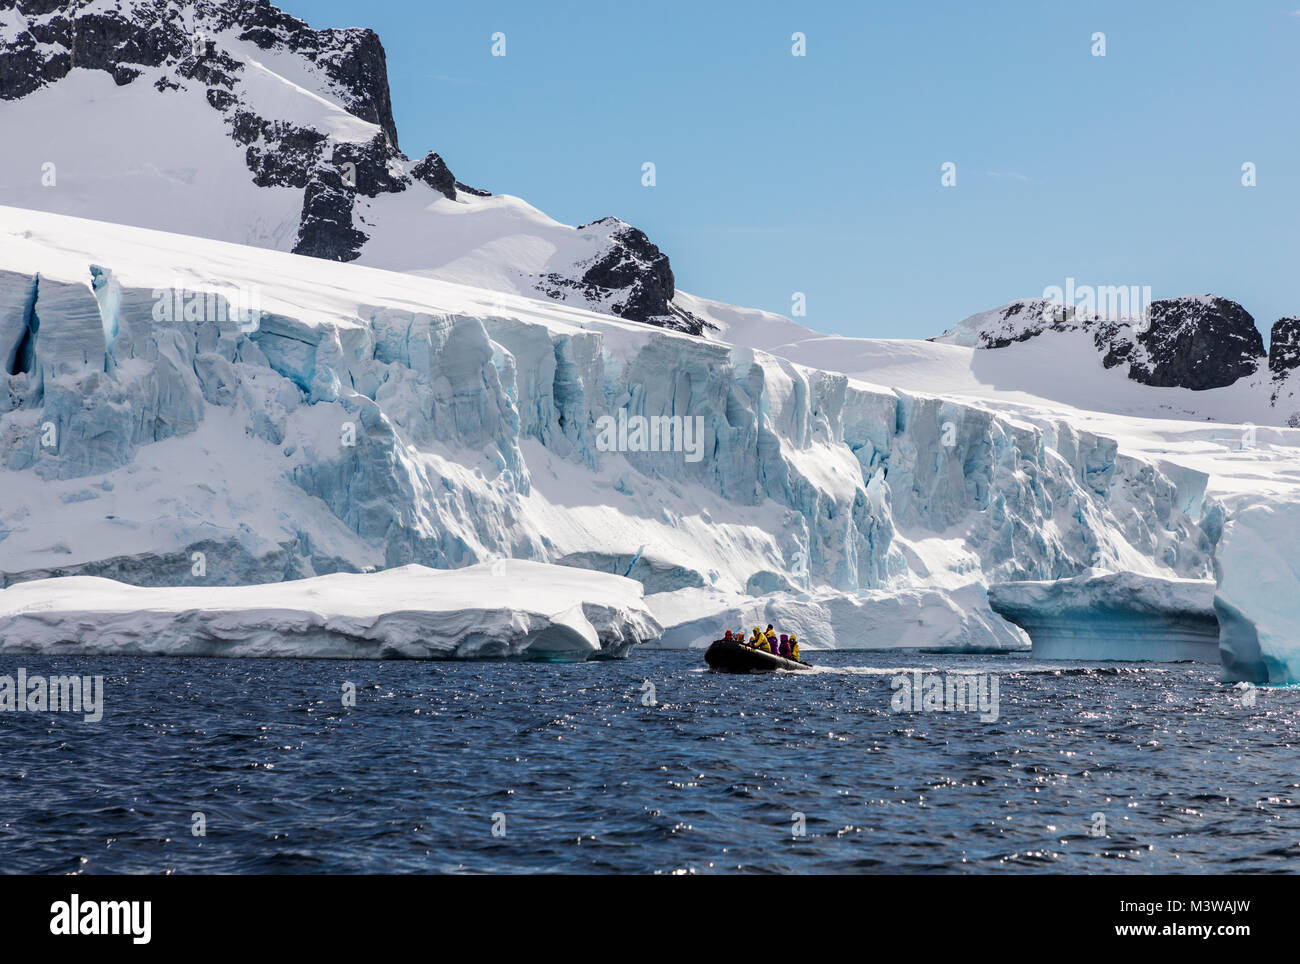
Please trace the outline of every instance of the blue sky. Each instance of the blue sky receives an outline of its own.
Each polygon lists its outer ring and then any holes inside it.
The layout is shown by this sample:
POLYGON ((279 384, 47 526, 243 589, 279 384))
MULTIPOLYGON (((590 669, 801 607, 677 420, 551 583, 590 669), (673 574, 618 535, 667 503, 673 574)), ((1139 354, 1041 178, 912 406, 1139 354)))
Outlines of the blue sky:
POLYGON ((789 314, 793 291, 805 292, 810 328, 868 337, 926 337, 977 311, 1057 285, 1149 285, 1155 298, 1208 291, 1241 301, 1264 332, 1278 316, 1300 314, 1300 11, 1300 0, 1219 2, 796 3, 657 0, 653 3, 483 2, 470 5, 394 0, 359 6, 352 0, 280 0, 282 8, 316 26, 369 26, 385 43, 401 147, 413 158, 437 149, 466 183, 523 197, 559 220, 575 224, 614 214, 642 228, 670 255, 680 289, 789 314), (506 34, 506 57, 491 57, 491 34, 506 34), (956 187, 941 187, 941 164, 956 164, 956 187), (806 57, 791 56, 791 34, 806 34, 806 57), (656 164, 657 186, 640 184, 645 161, 656 164), (1242 164, 1256 165, 1257 186, 1242 187, 1242 164), (1093 33, 1105 33, 1106 56, 1092 56, 1093 33))

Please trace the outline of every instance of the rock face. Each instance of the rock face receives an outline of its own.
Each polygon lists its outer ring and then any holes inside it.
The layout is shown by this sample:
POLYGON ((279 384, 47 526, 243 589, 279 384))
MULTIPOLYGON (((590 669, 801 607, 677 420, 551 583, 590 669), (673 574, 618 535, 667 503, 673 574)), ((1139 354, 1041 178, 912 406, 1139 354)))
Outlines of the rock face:
POLYGON ((431 151, 426 157, 416 164, 411 171, 412 176, 438 191, 450 200, 456 200, 459 192, 481 197, 491 196, 489 192, 470 187, 456 180, 440 155, 431 151))
POLYGON ((1143 314, 1104 315, 1041 299, 1023 299, 967 319, 933 341, 986 349, 998 349, 1052 332, 1080 331, 1089 333, 1106 369, 1127 364, 1127 377, 1143 385, 1201 390, 1223 387, 1256 372, 1265 356, 1263 342, 1252 316, 1237 303, 1210 294, 1153 301, 1143 314))
MULTIPOLYGON (((199 92, 208 109, 220 115, 229 142, 240 152, 252 183, 267 190, 290 189, 302 198, 297 223, 264 225, 263 205, 244 199, 247 210, 216 214, 222 226, 237 216, 258 228, 240 242, 271 243, 300 254, 337 261, 364 260, 368 245, 377 238, 398 256, 442 243, 449 228, 474 236, 484 230, 443 221, 405 235, 430 200, 416 185, 425 185, 451 201, 491 196, 456 179, 442 155, 432 152, 414 164, 400 149, 388 83, 385 52, 378 36, 368 29, 314 29, 263 0, 0 0, 0 102, 24 99, 59 84, 76 70, 103 71, 119 86, 143 85, 161 99, 199 92), (391 217, 394 194, 411 210, 396 217, 398 237, 380 237, 387 228, 370 215, 378 198, 391 217)), ((547 231, 574 234, 559 244, 570 263, 532 271, 502 264, 502 271, 516 279, 510 288, 570 300, 632 320, 699 334, 705 323, 673 302, 675 291, 669 259, 639 230, 612 218, 618 230, 602 230, 603 221, 573 229, 549 221, 547 231)), ((198 143, 178 168, 202 168, 214 146, 198 143)), ((70 214, 109 220, 91 194, 70 214)), ((183 226, 184 232, 232 239, 196 217, 183 226)), ((3 202, 40 208, 52 201, 39 194, 3 202)), ((154 161, 144 145, 134 169, 147 168, 154 161)), ((435 266, 404 262, 403 271, 435 266)), ((79 114, 63 121, 76 126, 79 114)))
POLYGON ((1252 316, 1236 303, 1223 298, 1208 295, 1156 301, 1150 307, 1149 328, 1136 334, 1136 345, 1125 354, 1119 349, 1114 365, 1128 359, 1130 378, 1143 384, 1159 387, 1178 387, 1201 390, 1223 387, 1255 372, 1265 355, 1263 342, 1252 316))
POLYGON ((1074 331, 1083 327, 1082 320, 1076 321, 1076 308, 1038 299, 1018 299, 999 308, 972 315, 942 335, 934 337, 931 341, 985 349, 998 349, 1036 337, 1047 331, 1074 331))
POLYGON ((1269 369, 1275 380, 1284 377, 1290 372, 1300 366, 1300 317, 1286 317, 1275 322, 1271 329, 1268 360, 1269 369))

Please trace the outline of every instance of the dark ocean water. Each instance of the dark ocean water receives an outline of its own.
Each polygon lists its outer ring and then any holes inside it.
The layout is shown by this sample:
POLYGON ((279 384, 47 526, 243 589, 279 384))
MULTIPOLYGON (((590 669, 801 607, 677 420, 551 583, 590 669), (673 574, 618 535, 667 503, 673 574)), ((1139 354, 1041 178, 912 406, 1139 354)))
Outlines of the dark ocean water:
POLYGON ((28 873, 297 872, 1127 872, 1289 871, 1300 865, 1300 690, 1241 690, 1218 682, 1216 667, 1190 664, 1037 664, 1023 657, 853 653, 811 653, 821 672, 740 677, 703 672, 700 653, 643 652, 628 660, 578 664, 373 662, 135 658, 8 658, 0 672, 104 674, 106 713, 98 724, 70 715, 0 712, 0 868, 28 873), (892 712, 893 676, 909 670, 996 674, 999 719, 983 722, 976 713, 892 712), (356 686, 356 708, 342 707, 342 687, 356 686), (194 813, 202 813, 207 835, 193 835, 194 813))

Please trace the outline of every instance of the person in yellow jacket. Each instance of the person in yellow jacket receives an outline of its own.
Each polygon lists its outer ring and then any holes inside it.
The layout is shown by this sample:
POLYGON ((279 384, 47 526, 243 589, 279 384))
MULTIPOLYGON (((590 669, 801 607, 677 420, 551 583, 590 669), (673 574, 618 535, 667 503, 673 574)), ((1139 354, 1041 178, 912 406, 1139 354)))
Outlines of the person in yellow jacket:
POLYGON ((771 652, 771 648, 767 638, 759 627, 755 626, 753 629, 753 633, 749 641, 749 645, 766 652, 771 652))
POLYGON ((777 635, 772 624, 768 624, 765 634, 769 645, 769 652, 778 653, 778 646, 777 635))
POLYGON ((799 648, 796 635, 791 634, 789 638, 790 646, 791 658, 797 661, 800 661, 799 648))

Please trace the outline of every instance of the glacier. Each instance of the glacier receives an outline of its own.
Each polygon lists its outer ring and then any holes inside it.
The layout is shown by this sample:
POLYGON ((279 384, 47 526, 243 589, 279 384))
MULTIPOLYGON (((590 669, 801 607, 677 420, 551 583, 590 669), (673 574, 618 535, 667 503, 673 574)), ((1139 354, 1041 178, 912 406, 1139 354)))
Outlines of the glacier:
MULTIPOLYGON (((4 586, 58 576, 98 576, 141 586, 247 585, 409 565, 449 570, 506 557, 585 568, 640 580, 649 594, 694 589, 755 596, 826 589, 848 594, 929 589, 928 606, 969 586, 1011 580, 1068 578, 1095 567, 1207 579, 1217 530, 1204 472, 1120 450, 1117 441, 1040 410, 1001 414, 984 405, 875 385, 753 349, 652 328, 571 307, 422 277, 37 212, 0 208, 0 357, 8 359, 0 401, 0 568, 4 586), (682 451, 602 451, 596 423, 620 414, 700 419, 705 457, 694 462, 682 451), (178 289, 211 293, 197 317, 158 321, 156 314, 178 289), (256 325, 231 319, 220 292, 254 293, 256 325)), ((957 646, 1003 648, 1021 638, 975 594, 976 620, 952 636, 957 646)), ((877 633, 869 645, 894 645, 888 633, 877 633)))
POLYGON ((99 577, 82 576, 30 581, 0 592, 0 650, 7 653, 116 654, 364 659, 515 658, 566 660, 623 656, 636 644, 657 638, 661 630, 642 602, 642 586, 624 577, 518 560, 500 560, 452 571, 437 571, 414 564, 366 574, 335 574, 273 584, 230 587, 135 587, 99 577))

